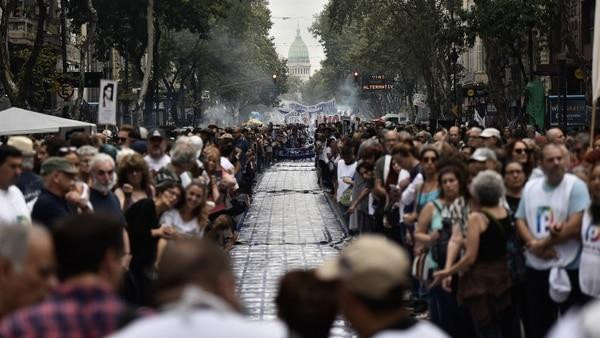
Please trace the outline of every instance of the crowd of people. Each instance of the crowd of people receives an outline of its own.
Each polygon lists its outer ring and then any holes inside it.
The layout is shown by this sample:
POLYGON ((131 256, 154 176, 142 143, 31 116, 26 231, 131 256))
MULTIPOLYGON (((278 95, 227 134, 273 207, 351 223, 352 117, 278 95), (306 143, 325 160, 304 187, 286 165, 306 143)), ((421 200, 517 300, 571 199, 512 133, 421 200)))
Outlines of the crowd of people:
POLYGON ((544 133, 531 128, 504 129, 457 126, 437 129, 433 135, 424 128, 362 123, 346 134, 339 124, 320 125, 316 131, 316 160, 322 186, 329 191, 343 214, 350 234, 376 233, 384 236, 406 249, 411 255, 412 289, 410 293, 409 307, 417 317, 428 318, 452 337, 545 337, 557 319, 569 310, 600 296, 599 252, 600 192, 600 137, 591 142, 587 133, 567 135, 559 128, 551 128, 544 133))
POLYGON ((318 125, 313 138, 320 183, 338 204, 352 239, 338 257, 313 270, 288 272, 281 280, 276 300, 279 321, 249 321, 243 314, 245 310, 235 291, 235 281, 227 252, 235 245, 239 225, 251 199, 255 176, 276 161, 281 149, 303 147, 313 142, 305 127, 293 125, 222 129, 214 125, 172 136, 163 131, 123 125, 114 136, 108 131, 96 134, 72 133, 68 138, 11 136, 0 149, 0 337, 162 337, 167 336, 327 338, 337 314, 342 314, 360 337, 544 337, 566 311, 600 296, 600 230, 600 139, 592 144, 586 134, 566 135, 557 127, 542 133, 530 129, 452 128, 436 130, 433 136, 424 128, 357 122, 350 129, 339 123, 318 125))

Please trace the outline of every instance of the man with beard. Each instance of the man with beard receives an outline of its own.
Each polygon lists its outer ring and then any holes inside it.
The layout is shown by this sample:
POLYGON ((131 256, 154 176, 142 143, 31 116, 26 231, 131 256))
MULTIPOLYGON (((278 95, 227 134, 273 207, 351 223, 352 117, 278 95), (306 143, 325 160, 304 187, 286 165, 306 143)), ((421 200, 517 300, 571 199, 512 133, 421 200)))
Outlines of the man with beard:
POLYGON ((114 160, 108 155, 101 153, 94 156, 90 162, 91 176, 90 196, 89 198, 95 212, 109 215, 122 224, 126 224, 124 216, 118 199, 112 190, 116 182, 115 167, 114 160))

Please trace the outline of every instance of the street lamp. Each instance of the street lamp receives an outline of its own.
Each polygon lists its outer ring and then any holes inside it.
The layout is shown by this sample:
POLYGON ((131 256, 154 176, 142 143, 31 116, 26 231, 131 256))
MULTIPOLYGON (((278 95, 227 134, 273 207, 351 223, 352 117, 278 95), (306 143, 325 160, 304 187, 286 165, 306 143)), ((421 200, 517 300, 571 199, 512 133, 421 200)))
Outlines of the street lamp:
POLYGON ((272 76, 273 83, 276 84, 277 82, 277 76, 278 75, 274 74, 272 76))

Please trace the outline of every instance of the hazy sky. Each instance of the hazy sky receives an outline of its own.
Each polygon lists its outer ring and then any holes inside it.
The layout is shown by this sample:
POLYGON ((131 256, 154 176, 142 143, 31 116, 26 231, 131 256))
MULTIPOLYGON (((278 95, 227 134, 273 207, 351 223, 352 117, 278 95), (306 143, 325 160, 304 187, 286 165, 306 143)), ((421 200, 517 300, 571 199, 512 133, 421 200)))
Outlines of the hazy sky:
POLYGON ((303 40, 308 47, 311 60, 311 73, 320 68, 320 62, 324 57, 324 53, 322 48, 317 41, 308 30, 312 23, 315 15, 321 12, 328 0, 269 0, 269 7, 271 11, 273 25, 271 30, 271 34, 275 39, 275 45, 278 52, 281 56, 287 58, 289 48, 295 37, 298 24, 300 25, 301 35, 303 40), (282 17, 290 17, 290 19, 285 19, 282 17))

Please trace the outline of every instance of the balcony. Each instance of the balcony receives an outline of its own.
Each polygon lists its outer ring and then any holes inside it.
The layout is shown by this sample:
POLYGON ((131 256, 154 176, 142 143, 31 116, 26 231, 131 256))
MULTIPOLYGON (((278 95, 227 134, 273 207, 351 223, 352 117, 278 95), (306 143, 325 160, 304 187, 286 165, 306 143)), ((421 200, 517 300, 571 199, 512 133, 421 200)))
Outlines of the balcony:
POLYGON ((10 17, 9 22, 8 33, 9 41, 14 44, 19 45, 33 46, 35 38, 37 25, 35 20, 29 18, 23 17, 10 17))

